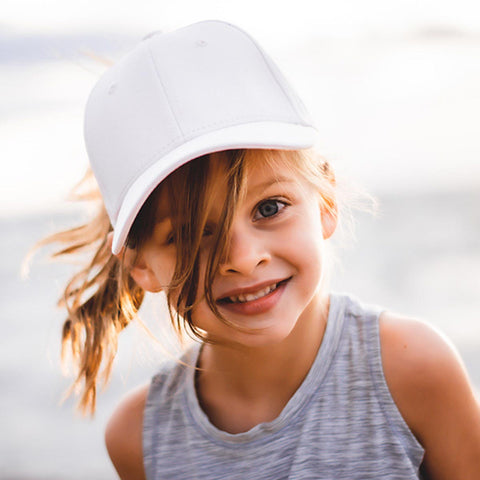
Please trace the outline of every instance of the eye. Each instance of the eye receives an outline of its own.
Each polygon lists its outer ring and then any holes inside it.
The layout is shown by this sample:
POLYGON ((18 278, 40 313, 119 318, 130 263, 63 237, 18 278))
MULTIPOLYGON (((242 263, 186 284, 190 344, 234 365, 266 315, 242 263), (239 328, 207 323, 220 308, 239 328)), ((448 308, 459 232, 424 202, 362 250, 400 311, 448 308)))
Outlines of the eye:
POLYGON ((211 236, 213 233, 213 228, 211 226, 207 225, 206 225, 203 231, 203 236, 206 237, 211 236))
POLYGON ((286 207, 286 203, 281 201, 277 199, 269 199, 262 202, 256 207, 256 211, 254 216, 254 220, 259 220, 259 219, 272 217, 278 214, 282 210, 286 207))
MULTIPOLYGON (((176 243, 175 239, 175 235, 173 231, 171 231, 167 236, 165 242, 166 245, 172 245, 176 243)), ((213 233, 213 229, 210 225, 206 225, 202 233, 203 237, 207 237, 212 235, 213 233)))
POLYGON ((165 241, 166 245, 172 245, 175 241, 174 235, 172 231, 171 233, 169 233, 165 241))

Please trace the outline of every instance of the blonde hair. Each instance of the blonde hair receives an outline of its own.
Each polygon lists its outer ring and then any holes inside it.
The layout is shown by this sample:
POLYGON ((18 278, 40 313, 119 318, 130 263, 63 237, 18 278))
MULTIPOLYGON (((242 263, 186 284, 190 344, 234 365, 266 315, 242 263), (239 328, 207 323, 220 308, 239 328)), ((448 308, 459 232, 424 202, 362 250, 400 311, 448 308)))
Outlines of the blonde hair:
MULTIPOLYGON (((223 321, 214 301, 210 287, 228 247, 228 235, 236 205, 243 194, 247 163, 263 161, 275 168, 279 163, 290 169, 294 177, 305 181, 319 192, 323 210, 337 216, 335 177, 328 163, 312 150, 285 151, 281 150, 241 149, 224 151, 192 160, 165 179, 149 197, 138 214, 127 238, 126 246, 138 251, 153 231, 159 192, 166 192, 172 210, 173 234, 177 250, 176 264, 172 280, 166 291, 170 316, 174 328, 178 335, 186 334, 206 341, 204 334, 192 322, 192 310, 198 300, 199 250, 209 211, 209 192, 212 187, 209 182, 210 159, 217 155, 223 155, 226 169, 227 193, 217 229, 213 232, 213 241, 206 267, 204 292, 200 292, 213 312, 223 321)), ((117 348, 118 334, 136 317, 146 292, 137 285, 128 272, 125 262, 111 253, 108 236, 112 229, 105 207, 100 203, 96 216, 83 225, 53 234, 36 245, 59 244, 63 245, 52 257, 72 259, 79 255, 88 257, 88 261, 68 282, 58 304, 68 310, 62 333, 62 360, 70 355, 77 368, 74 382, 69 392, 80 390, 79 408, 84 412, 94 413, 99 379, 108 380, 117 348)), ((77 197, 82 200, 99 199, 97 188, 91 188, 77 197)), ((92 176, 90 172, 81 183, 81 188, 91 182, 92 176)))

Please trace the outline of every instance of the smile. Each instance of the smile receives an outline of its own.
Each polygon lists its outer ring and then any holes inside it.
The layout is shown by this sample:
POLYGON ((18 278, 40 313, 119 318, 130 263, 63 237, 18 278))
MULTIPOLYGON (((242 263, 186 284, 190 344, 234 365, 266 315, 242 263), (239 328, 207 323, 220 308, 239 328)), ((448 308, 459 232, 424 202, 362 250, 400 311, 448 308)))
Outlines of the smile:
POLYGON ((243 303, 261 298, 267 295, 276 289, 278 284, 274 284, 255 292, 247 294, 242 294, 237 296, 233 296, 227 297, 226 301, 233 303, 243 303))
POLYGON ((281 285, 285 284, 290 278, 265 286, 261 288, 256 291, 234 295, 227 296, 220 299, 217 302, 221 304, 240 304, 254 301, 265 297, 273 292, 281 285))

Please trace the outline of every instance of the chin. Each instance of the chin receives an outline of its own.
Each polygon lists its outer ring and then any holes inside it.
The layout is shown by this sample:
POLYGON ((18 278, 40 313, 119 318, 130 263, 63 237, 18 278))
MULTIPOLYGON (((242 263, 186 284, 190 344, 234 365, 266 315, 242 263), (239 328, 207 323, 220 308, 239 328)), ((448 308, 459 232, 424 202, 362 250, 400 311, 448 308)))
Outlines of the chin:
POLYGON ((249 348, 258 348, 271 347, 280 344, 288 339, 294 329, 294 325, 287 326, 286 324, 283 329, 278 324, 271 326, 265 326, 261 328, 256 327, 249 330, 237 329, 233 326, 225 326, 229 331, 228 335, 226 332, 219 333, 214 337, 213 335, 208 337, 213 339, 216 338, 219 344, 223 344, 227 346, 249 348))

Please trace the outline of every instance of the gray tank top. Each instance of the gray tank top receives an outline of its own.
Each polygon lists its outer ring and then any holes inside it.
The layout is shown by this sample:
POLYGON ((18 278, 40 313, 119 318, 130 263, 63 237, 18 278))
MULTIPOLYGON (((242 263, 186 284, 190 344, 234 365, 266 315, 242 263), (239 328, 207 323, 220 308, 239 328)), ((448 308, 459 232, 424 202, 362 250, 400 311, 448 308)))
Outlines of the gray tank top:
POLYGON ((198 345, 188 351, 180 362, 170 361, 152 380, 144 413, 143 440, 144 464, 148 480, 236 479, 241 480, 323 479, 334 480, 373 479, 404 480, 421 478, 418 470, 425 452, 409 429, 392 399, 384 377, 380 351, 378 319, 381 310, 377 307, 368 307, 345 295, 332 294, 324 339, 310 371, 302 384, 276 419, 271 422, 259 424, 247 432, 232 434, 219 430, 212 424, 199 406, 194 387, 194 369, 185 365, 195 366, 200 349, 198 345))

